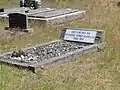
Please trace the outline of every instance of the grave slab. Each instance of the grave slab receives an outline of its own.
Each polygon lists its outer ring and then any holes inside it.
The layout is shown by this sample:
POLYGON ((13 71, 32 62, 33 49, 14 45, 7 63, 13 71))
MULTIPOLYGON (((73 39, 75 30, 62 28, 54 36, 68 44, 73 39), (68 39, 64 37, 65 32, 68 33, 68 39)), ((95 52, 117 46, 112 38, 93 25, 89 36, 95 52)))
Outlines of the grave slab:
POLYGON ((77 59, 81 57, 82 55, 90 53, 97 52, 101 50, 104 50, 105 45, 104 38, 104 31, 102 30, 87 29, 83 28, 78 29, 70 28, 66 28, 62 30, 61 37, 60 35, 61 40, 58 40, 50 42, 43 44, 37 45, 20 50, 12 52, 5 53, 0 55, 0 61, 3 62, 24 67, 25 67, 33 71, 34 72, 36 72, 37 69, 47 67, 55 64, 59 62, 65 62, 69 60, 77 58, 77 59), (81 39, 77 40, 72 38, 76 37, 74 38, 82 38, 82 41, 81 39))
POLYGON ((29 21, 36 21, 42 24, 56 24, 63 23, 68 21, 72 21, 77 19, 81 19, 85 17, 85 12, 84 10, 76 9, 71 9, 67 8, 65 9, 61 8, 63 9, 55 8, 41 8, 33 10, 32 10, 28 8, 13 8, 9 9, 4 9, 4 12, 0 12, 0 19, 7 20, 9 16, 8 17, 9 13, 26 13, 28 16, 29 21))

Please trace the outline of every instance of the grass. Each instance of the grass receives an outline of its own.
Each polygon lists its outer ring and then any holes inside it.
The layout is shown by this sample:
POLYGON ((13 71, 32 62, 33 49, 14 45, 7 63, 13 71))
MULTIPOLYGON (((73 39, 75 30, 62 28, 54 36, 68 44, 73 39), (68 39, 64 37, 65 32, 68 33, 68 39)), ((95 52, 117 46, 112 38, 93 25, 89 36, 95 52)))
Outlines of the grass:
MULTIPOLYGON (((76 60, 62 64, 58 64, 52 67, 44 69, 39 71, 35 74, 25 69, 13 67, 13 66, 0 63, 0 90, 119 90, 120 88, 120 35, 120 7, 117 7, 116 4, 119 0, 71 0, 69 3, 68 0, 63 0, 66 2, 61 2, 61 0, 50 0, 46 1, 44 0, 45 4, 51 7, 68 7, 77 8, 79 7, 84 9, 88 12, 86 14, 86 18, 83 22, 78 20, 73 22, 66 23, 63 25, 47 27, 47 28, 40 27, 37 25, 31 26, 34 27, 34 32, 28 35, 14 38, 7 40, 0 41, 0 48, 1 52, 11 51, 12 50, 16 49, 33 45, 38 43, 42 43, 57 39, 59 39, 60 32, 61 28, 66 27, 87 28, 92 28, 101 29, 105 30, 105 34, 106 38, 105 40, 107 43, 105 51, 84 56, 76 60), (61 4, 58 3, 60 2, 61 4)), ((5 1, 0 1, 0 5, 6 5, 7 0, 3 0, 5 1)), ((9 2, 7 6, 12 6, 10 5, 13 1, 9 2)), ((17 3, 17 1, 15 2, 14 3, 17 3)))
POLYGON ((1 0, 0 3, 0 8, 4 8, 13 7, 17 7, 19 2, 20 1, 14 0, 1 0))

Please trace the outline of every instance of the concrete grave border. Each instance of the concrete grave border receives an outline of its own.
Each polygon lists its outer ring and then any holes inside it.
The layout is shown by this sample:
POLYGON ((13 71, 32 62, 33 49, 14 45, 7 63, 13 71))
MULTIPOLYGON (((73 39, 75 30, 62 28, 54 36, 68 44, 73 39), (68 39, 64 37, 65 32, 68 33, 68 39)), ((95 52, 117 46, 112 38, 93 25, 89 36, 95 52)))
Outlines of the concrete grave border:
MULTIPOLYGON (((101 38, 103 37, 101 37, 99 38, 100 42, 96 42, 95 44, 89 46, 85 46, 84 48, 76 50, 72 52, 67 53, 63 55, 49 59, 48 60, 36 63, 27 63, 15 60, 8 59, 4 59, 4 55, 13 53, 11 52, 5 53, 0 55, 0 62, 2 62, 10 64, 19 66, 28 68, 29 69, 33 71, 34 72, 38 71, 37 70, 37 69, 50 66, 54 64, 59 62, 60 61, 65 62, 71 59, 71 58, 75 58, 78 57, 76 58, 83 56, 81 55, 87 54, 92 52, 96 52, 104 49, 105 45, 105 43, 103 39, 101 38)), ((33 47, 37 47, 49 44, 55 42, 62 41, 60 40, 57 40, 43 44, 41 44, 33 46, 26 48, 25 48, 22 50, 27 50, 33 48, 33 47)), ((101 31, 101 35, 100 36, 102 36, 104 32, 103 30, 96 30, 100 33, 101 31)), ((64 28, 63 32, 65 30, 64 28)), ((97 35, 99 35, 98 33, 97 35)))
MULTIPOLYGON (((45 18, 41 17, 37 18, 39 17, 34 17, 34 15, 40 13, 38 14, 51 12, 56 11, 60 9, 54 8, 40 8, 35 10, 30 10, 30 13, 26 13, 28 16, 28 20, 31 22, 34 21, 44 25, 47 25, 58 24, 66 22, 75 20, 84 18, 85 16, 85 11, 84 10, 76 9, 67 9, 67 8, 63 10, 71 10, 71 12, 64 14, 62 14, 55 16, 45 18), (40 11, 37 11, 38 10, 40 11)), ((0 13, 0 19, 2 20, 6 20, 4 21, 8 20, 9 16, 7 15, 10 13, 25 13, 25 12, 26 11, 21 9, 23 8, 16 8, 17 11, 13 10, 15 9, 14 7, 12 12, 12 8, 10 9, 5 9, 5 11, 0 13)), ((26 8, 24 8, 28 10, 27 11, 30 9, 26 8)))

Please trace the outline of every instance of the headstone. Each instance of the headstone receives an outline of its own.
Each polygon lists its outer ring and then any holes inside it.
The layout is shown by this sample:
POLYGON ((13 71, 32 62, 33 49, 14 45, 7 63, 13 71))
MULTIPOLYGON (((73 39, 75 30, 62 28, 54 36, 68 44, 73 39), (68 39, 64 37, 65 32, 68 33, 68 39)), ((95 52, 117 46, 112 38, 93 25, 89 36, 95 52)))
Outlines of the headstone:
POLYGON ((38 9, 41 5, 41 0, 20 0, 20 7, 28 7, 32 9, 38 9))
POLYGON ((14 28, 27 29, 28 27, 28 16, 26 14, 16 13, 10 13, 9 16, 9 28, 14 28))
POLYGON ((4 12, 4 8, 0 8, 0 12, 4 12))
POLYGON ((34 1, 32 1, 31 0, 30 5, 29 7, 33 9, 38 9, 39 7, 39 6, 38 2, 34 1))
POLYGON ((63 37, 64 40, 73 41, 79 42, 90 43, 94 43, 95 41, 96 36, 97 32, 97 31, 92 30, 78 29, 79 30, 73 29, 66 29, 66 31, 64 35, 64 39, 63 37))
POLYGON ((24 7, 24 0, 20 0, 20 7, 24 7))

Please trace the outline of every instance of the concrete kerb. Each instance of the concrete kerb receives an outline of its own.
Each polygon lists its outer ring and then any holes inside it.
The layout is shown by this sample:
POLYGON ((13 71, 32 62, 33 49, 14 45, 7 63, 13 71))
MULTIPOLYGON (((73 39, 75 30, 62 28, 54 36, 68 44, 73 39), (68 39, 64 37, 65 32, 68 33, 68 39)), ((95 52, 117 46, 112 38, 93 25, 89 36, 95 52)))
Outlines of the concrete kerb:
POLYGON ((98 45, 97 44, 89 46, 85 46, 85 48, 80 49, 73 52, 68 53, 64 55, 62 55, 58 57, 52 58, 46 61, 35 64, 31 64, 29 67, 31 71, 32 70, 34 72, 38 71, 37 70, 37 69, 42 68, 48 67, 59 62, 63 62, 61 63, 68 61, 73 59, 71 58, 78 58, 82 56, 83 55, 85 55, 89 53, 97 52, 99 48, 99 46, 102 47, 103 50, 104 46, 103 47, 104 43, 103 43, 98 45))
MULTIPOLYGON (((74 58, 75 56, 79 57, 77 56, 81 57, 80 56, 91 52, 95 52, 98 51, 99 47, 102 49, 104 48, 104 43, 100 43, 102 44, 95 44, 88 46, 84 46, 84 48, 78 50, 68 53, 64 54, 66 55, 60 55, 62 56, 52 58, 47 60, 48 61, 44 61, 36 63, 26 63, 14 60, 12 60, 1 58, 3 56, 7 54, 11 54, 12 52, 5 53, 1 55, 0 56, 0 61, 2 62, 9 63, 14 65, 23 66, 21 67, 26 67, 34 72, 37 72, 35 71, 39 68, 43 68, 43 66, 46 67, 52 66, 51 65, 56 63, 57 62, 62 61, 63 62, 68 60, 68 58, 74 58)), ((24 49, 24 50, 28 50, 29 49, 40 46, 45 45, 58 41, 59 41, 61 40, 58 40, 54 41, 47 43, 39 45, 33 46, 35 47, 32 46, 24 49)))

